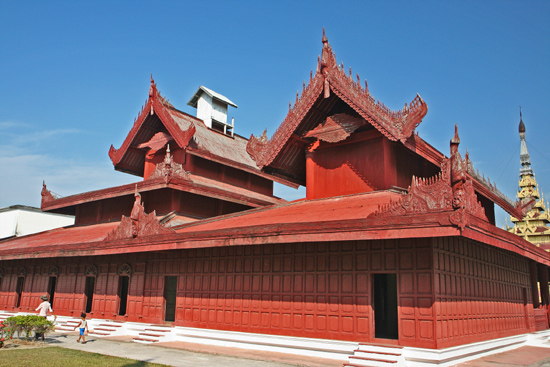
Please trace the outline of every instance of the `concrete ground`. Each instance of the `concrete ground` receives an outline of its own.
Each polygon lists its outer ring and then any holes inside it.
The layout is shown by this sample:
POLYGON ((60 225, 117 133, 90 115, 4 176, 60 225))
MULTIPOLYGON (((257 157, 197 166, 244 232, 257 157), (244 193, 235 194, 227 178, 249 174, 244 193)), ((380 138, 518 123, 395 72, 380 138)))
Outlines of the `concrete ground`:
POLYGON ((509 351, 492 355, 456 365, 455 367, 550 367, 550 348, 526 346, 509 351))
MULTIPOLYGON (((173 366, 216 367, 234 367, 238 366, 257 367, 287 367, 296 366, 319 367, 341 367, 345 361, 338 361, 277 353, 256 351, 248 351, 243 349, 176 342, 159 343, 154 345, 134 343, 130 337, 119 337, 103 338, 87 337, 87 343, 83 344, 75 342, 78 337, 77 333, 62 334, 54 333, 47 335, 45 344, 50 345, 120 357, 130 358, 136 360, 152 362, 173 366)), ((526 346, 509 351, 500 353, 459 364, 453 367, 550 367, 550 348, 526 346)))
POLYGON ((91 352, 143 361, 158 363, 170 366, 217 367, 234 367, 238 366, 257 367, 289 367, 296 366, 319 367, 342 367, 343 361, 324 360, 316 358, 266 352, 248 351, 242 349, 211 346, 178 342, 159 343, 154 345, 131 342, 132 337, 116 337, 106 338, 86 337, 86 344, 76 343, 78 337, 77 333, 71 333, 65 334, 53 333, 47 335, 45 341, 48 345, 91 352))

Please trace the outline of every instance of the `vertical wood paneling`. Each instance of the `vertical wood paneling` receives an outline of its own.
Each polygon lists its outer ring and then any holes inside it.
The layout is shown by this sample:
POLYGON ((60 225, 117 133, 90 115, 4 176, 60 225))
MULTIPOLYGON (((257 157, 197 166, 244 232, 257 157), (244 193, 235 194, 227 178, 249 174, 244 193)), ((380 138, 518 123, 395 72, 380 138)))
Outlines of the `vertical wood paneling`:
POLYGON ((532 326, 533 310, 530 297, 527 301, 530 305, 524 306, 524 294, 530 296, 530 281, 529 264, 527 260, 518 255, 483 244, 459 238, 441 238, 436 241, 434 252, 436 303, 435 311, 437 320, 437 332, 438 347, 444 347, 528 332, 530 328, 526 328, 526 311, 528 315, 527 324, 532 326))

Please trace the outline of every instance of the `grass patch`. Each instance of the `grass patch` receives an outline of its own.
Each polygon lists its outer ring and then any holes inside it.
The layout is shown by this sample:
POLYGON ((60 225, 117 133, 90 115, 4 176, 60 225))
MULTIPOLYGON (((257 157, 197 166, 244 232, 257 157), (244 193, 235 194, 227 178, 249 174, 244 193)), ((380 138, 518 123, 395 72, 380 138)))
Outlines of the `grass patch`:
POLYGON ((8 350, 0 350, 0 366, 37 367, 35 366, 46 367, 168 367, 165 365, 135 360, 124 358, 108 356, 100 354, 56 347, 46 347, 38 349, 8 350))

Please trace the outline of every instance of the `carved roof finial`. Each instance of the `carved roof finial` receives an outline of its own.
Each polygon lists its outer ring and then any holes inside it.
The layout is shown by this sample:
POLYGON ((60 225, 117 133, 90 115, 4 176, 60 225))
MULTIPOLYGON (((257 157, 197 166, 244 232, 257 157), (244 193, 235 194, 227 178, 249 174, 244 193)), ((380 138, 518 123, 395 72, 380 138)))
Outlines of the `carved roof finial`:
POLYGON ((149 97, 153 97, 156 93, 156 85, 153 78, 152 73, 151 76, 151 83, 149 93, 149 97))
POLYGON ((520 144, 520 163, 521 161, 520 177, 530 175, 534 175, 531 166, 530 157, 526 143, 525 126, 522 120, 521 105, 520 108, 520 122, 519 126, 520 144))
POLYGON ((520 108, 520 118, 519 131, 520 135, 521 133, 525 133, 526 131, 525 126, 522 120, 522 115, 521 106, 519 106, 520 108))
POLYGON ((325 29, 323 26, 323 33, 322 42, 323 44, 328 43, 328 40, 325 34, 325 29))
POLYGON ((453 138, 451 139, 450 143, 452 144, 456 144, 456 145, 460 144, 460 137, 459 139, 457 124, 455 124, 455 134, 453 138))
POLYGON ((43 187, 41 191, 41 198, 42 196, 41 202, 41 206, 43 207, 45 203, 55 200, 57 197, 53 195, 51 191, 47 189, 45 182, 45 180, 43 180, 43 187))

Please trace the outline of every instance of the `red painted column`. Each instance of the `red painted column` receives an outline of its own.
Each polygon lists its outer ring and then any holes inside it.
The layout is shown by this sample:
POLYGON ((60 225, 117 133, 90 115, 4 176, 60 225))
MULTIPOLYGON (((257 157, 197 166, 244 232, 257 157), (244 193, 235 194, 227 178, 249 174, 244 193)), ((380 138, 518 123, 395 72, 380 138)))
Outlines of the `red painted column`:
POLYGON ((542 302, 546 310, 546 323, 547 321, 546 327, 550 326, 550 308, 549 306, 550 302, 549 279, 549 268, 542 264, 538 264, 539 278, 540 287, 542 302))
POLYGON ((542 264, 538 264, 538 271, 539 277, 540 287, 542 302, 543 305, 547 306, 550 304, 550 300, 549 281, 548 267, 542 264))
POLYGON ((538 284, 538 276, 537 265, 534 261, 530 261, 529 263, 530 275, 531 286, 533 307, 537 309, 540 305, 539 298, 538 284))
MULTIPOLYGON (((314 180, 315 172, 315 168, 316 164, 313 158, 314 154, 313 149, 315 148, 311 147, 306 150, 306 198, 311 199, 315 198, 315 191, 314 193, 315 187, 314 180)), ((316 146, 314 147, 318 146, 318 141, 316 146)))

